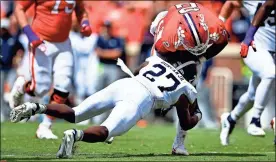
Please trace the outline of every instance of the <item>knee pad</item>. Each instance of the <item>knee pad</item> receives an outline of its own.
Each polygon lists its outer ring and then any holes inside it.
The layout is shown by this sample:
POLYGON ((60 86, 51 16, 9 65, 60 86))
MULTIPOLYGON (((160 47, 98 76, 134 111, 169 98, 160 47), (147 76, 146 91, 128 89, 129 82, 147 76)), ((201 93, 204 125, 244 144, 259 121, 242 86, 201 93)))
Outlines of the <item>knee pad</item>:
POLYGON ((62 92, 56 89, 54 89, 54 91, 51 96, 50 102, 53 103, 64 104, 66 101, 69 95, 69 92, 62 92))

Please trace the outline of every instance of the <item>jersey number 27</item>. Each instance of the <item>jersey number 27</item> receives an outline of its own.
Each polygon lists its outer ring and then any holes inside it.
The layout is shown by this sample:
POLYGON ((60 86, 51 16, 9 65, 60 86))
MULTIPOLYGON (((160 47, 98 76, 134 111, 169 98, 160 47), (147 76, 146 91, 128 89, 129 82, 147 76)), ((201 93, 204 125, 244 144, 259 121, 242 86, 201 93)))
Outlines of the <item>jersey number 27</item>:
MULTIPOLYGON (((160 71, 156 73, 157 72, 152 71, 148 71, 143 74, 143 76, 150 80, 152 82, 153 82, 155 81, 155 77, 159 77, 166 73, 166 67, 162 66, 164 65, 158 64, 154 64, 153 67, 160 70, 160 71)), ((174 83, 173 85, 169 87, 159 86, 157 87, 159 88, 161 92, 166 91, 173 91, 177 88, 180 83, 180 81, 171 73, 169 73, 166 77, 167 79, 171 79, 175 82, 174 83)))

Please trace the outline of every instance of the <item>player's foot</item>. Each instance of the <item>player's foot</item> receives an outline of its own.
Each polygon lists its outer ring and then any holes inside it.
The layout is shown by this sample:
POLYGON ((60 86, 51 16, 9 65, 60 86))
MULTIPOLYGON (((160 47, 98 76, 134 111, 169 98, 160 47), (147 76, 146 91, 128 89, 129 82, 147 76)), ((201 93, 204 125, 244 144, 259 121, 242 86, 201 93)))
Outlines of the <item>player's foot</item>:
POLYGON ((40 124, 36 132, 36 137, 39 139, 58 139, 58 138, 57 136, 53 134, 52 130, 50 129, 51 128, 42 124, 40 124))
POLYGON ((186 133, 187 132, 182 131, 181 132, 177 132, 179 133, 175 138, 172 148, 172 155, 181 155, 188 156, 189 154, 184 145, 184 140, 186 133))
POLYGON ((24 77, 21 76, 17 78, 10 93, 9 100, 9 105, 11 109, 12 109, 18 106, 22 103, 24 94, 24 90, 23 90, 25 82, 25 81, 24 77))
POLYGON ((253 117, 248 127, 247 131, 249 135, 256 136, 261 136, 261 137, 265 136, 265 132, 264 131, 261 127, 261 125, 260 118, 255 118, 253 117))
POLYGON ((64 132, 64 137, 62 138, 62 142, 60 146, 56 156, 58 157, 56 158, 71 158, 73 154, 74 150, 74 146, 75 140, 76 131, 72 129, 70 130, 68 130, 64 132))
POLYGON ((24 119, 28 119, 33 115, 43 112, 46 108, 46 106, 45 105, 33 103, 28 102, 23 104, 22 104, 11 110, 10 114, 10 118, 11 122, 17 123, 18 122, 24 119))
POLYGON ((188 156, 189 154, 185 147, 183 146, 185 145, 181 145, 179 146, 174 146, 172 149, 172 154, 175 155, 181 155, 188 156))
POLYGON ((250 124, 247 129, 248 134, 253 136, 257 136, 264 137, 265 135, 265 134, 264 130, 260 127, 259 127, 254 124, 250 124))
POLYGON ((223 113, 221 116, 221 129, 220 138, 221 144, 225 146, 229 144, 229 137, 233 130, 235 125, 235 122, 231 117, 229 113, 223 113))
POLYGON ((109 138, 106 142, 108 144, 112 144, 112 143, 114 139, 114 137, 109 138))

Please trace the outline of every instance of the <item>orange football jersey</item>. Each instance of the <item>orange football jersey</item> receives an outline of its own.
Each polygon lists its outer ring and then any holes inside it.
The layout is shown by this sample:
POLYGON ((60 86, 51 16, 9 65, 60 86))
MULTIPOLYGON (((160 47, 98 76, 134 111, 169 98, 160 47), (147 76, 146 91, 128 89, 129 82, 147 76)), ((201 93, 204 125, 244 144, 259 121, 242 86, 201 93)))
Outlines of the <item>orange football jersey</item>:
POLYGON ((160 20, 155 33, 156 33, 155 48, 158 52, 163 53, 170 52, 174 52, 178 50, 186 50, 182 44, 183 43, 188 42, 190 47, 193 47, 206 42, 209 44, 217 43, 223 41, 227 41, 228 38, 226 33, 224 33, 225 29, 223 24, 214 13, 208 10, 208 9, 197 3, 183 3, 170 7, 167 14, 164 18, 160 20), (205 29, 208 28, 208 31, 205 29), (179 38, 182 37, 182 40, 179 38), (207 40, 209 39, 209 42, 207 40), (208 37, 209 33, 209 38, 208 37))
POLYGON ((18 3, 22 5, 25 9, 29 8, 32 4, 35 4, 35 13, 33 21, 31 26, 34 31, 41 39, 46 40, 52 42, 62 42, 66 40, 68 38, 72 23, 72 14, 76 5, 80 5, 78 4, 83 2, 79 0, 27 0, 23 1, 18 1, 18 3))

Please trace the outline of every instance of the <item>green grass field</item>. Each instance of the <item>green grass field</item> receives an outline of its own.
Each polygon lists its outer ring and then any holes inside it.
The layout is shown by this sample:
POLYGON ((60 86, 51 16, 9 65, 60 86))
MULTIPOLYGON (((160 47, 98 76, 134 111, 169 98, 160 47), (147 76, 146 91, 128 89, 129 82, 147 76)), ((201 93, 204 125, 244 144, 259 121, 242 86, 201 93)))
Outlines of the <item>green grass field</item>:
MULTIPOLYGON (((187 136, 186 145, 191 156, 175 156, 171 155, 171 146, 175 133, 175 128, 171 125, 155 125, 144 128, 140 128, 136 127, 126 134, 120 137, 117 137, 111 145, 101 143, 97 144, 81 143, 77 144, 78 148, 73 159, 68 159, 69 162, 70 160, 77 161, 275 161, 275 147, 273 144, 273 131, 267 131, 266 137, 262 138, 258 137, 254 137, 247 135, 246 131, 242 129, 236 129, 231 139, 233 144, 225 148, 219 144, 219 131, 199 129, 191 130, 187 136)), ((62 161, 54 157, 59 146, 61 140, 39 140, 34 137, 34 133, 37 127, 37 123, 18 124, 6 123, 1 123, 1 160, 14 161, 62 161)), ((75 127, 75 125, 70 124, 58 123, 53 126, 54 131, 61 139, 63 130, 75 127)), ((82 126, 78 126, 78 128, 85 128, 82 126)))

